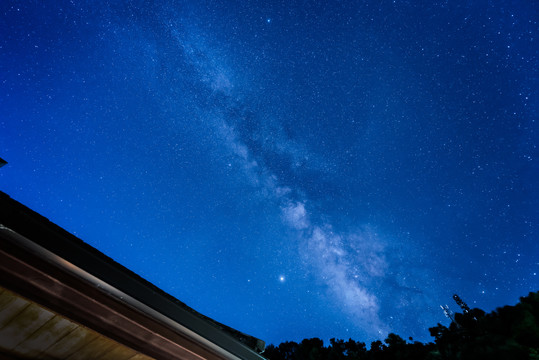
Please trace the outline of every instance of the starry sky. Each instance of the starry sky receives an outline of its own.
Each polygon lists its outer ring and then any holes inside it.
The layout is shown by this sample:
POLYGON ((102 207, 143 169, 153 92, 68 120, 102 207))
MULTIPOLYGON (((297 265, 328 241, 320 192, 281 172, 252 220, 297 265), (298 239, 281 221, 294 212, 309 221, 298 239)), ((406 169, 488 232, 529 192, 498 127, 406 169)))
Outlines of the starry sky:
POLYGON ((203 314, 273 344, 312 337, 353 339, 367 342, 384 338, 390 332, 422 341, 431 340, 427 329, 439 322, 449 324, 439 305, 458 310, 451 297, 456 292, 471 306, 490 311, 539 289, 538 189, 539 39, 539 6, 533 1, 433 1, 428 4, 415 1, 243 1, 5 1, 0 6, 0 156, 9 163, 0 169, 0 189, 61 226, 203 314))

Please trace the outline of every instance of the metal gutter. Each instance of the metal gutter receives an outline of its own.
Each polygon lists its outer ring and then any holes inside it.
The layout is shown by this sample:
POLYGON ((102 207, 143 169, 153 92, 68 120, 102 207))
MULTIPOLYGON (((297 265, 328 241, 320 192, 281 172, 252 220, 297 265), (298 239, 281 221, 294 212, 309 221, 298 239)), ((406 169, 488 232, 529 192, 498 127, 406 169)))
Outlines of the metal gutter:
MULTIPOLYGON (((24 214, 27 218, 22 221, 29 228, 38 223, 38 228, 33 232, 29 230, 24 234, 20 234, 20 225, 16 231, 9 223, 14 221, 4 221, 5 212, 0 210, 0 231, 0 240, 9 242, 13 246, 17 246, 34 255, 64 272, 76 277, 150 318, 155 320, 187 338, 195 342, 224 359, 236 360, 240 359, 263 360, 262 356, 217 326, 221 324, 209 321, 177 300, 70 234, 28 209, 32 213, 24 214)), ((263 350, 263 342, 256 339, 259 350, 263 350)), ((23 206, 9 198, 9 202, 14 202, 15 207, 23 206)), ((28 208, 24 207, 15 210, 21 211, 28 208)), ((0 193, 1 198, 8 195, 0 193)), ((245 335, 250 340, 255 339, 245 335)), ((11 218, 12 214, 5 216, 11 218)))

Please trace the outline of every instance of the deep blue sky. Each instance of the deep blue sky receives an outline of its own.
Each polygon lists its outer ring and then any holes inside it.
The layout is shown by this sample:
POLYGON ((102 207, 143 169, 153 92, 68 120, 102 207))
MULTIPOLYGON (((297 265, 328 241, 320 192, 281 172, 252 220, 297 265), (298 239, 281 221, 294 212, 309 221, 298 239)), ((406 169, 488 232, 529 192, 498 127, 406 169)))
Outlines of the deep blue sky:
POLYGON ((539 39, 539 7, 534 1, 440 1, 427 5, 414 1, 183 1, 108 1, 1 1, 0 12, 0 156, 10 163, 0 169, 0 189, 63 227, 205 315, 271 343, 314 337, 373 341, 392 332, 428 341, 428 327, 447 322, 439 305, 448 303, 457 310, 450 297, 456 292, 471 306, 489 311, 539 289, 538 189, 539 39))

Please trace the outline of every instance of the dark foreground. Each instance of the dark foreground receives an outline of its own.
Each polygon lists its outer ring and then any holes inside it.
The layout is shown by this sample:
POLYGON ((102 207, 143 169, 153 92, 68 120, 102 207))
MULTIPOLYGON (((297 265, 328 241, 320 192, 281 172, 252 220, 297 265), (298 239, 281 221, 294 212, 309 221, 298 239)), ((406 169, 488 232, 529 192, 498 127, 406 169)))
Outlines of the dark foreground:
POLYGON ((305 339, 299 343, 286 341, 278 346, 269 345, 264 354, 269 360, 370 360, 427 359, 431 360, 460 359, 464 360, 499 359, 515 360, 526 359, 539 359, 539 291, 521 298, 519 303, 514 306, 505 306, 487 314, 479 309, 470 309, 462 302, 457 301, 463 312, 454 314, 452 323, 447 327, 440 324, 429 329, 430 333, 434 338, 434 343, 408 342, 395 334, 389 334, 386 340, 372 342, 368 351, 364 342, 357 342, 351 339, 347 341, 331 339, 329 346, 324 346, 323 341, 317 338, 305 339))

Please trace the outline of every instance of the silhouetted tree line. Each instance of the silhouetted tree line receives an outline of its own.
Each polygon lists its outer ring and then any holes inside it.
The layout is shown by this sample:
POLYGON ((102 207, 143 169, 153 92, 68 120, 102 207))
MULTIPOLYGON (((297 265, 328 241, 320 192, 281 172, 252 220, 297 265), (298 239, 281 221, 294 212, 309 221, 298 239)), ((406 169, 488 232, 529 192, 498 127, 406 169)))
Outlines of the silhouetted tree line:
POLYGON ((299 343, 293 342, 283 342, 278 346, 268 345, 263 355, 270 360, 397 360, 401 359, 428 360, 490 360, 505 359, 510 360, 539 359, 539 291, 520 298, 518 305, 499 308, 489 314, 479 309, 470 309, 464 304, 463 313, 456 313, 449 327, 440 324, 429 329, 431 335, 435 339, 433 343, 421 343, 409 338, 409 342, 392 333, 383 341, 373 341, 368 351, 365 343, 349 339, 348 341, 331 339, 329 346, 324 346, 323 341, 317 338, 305 339, 299 343))

